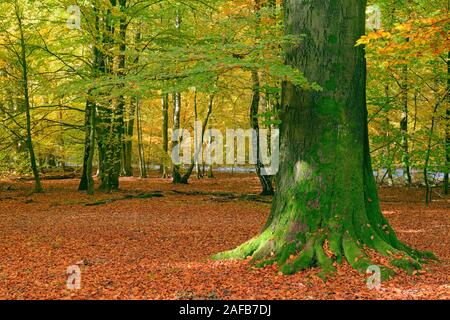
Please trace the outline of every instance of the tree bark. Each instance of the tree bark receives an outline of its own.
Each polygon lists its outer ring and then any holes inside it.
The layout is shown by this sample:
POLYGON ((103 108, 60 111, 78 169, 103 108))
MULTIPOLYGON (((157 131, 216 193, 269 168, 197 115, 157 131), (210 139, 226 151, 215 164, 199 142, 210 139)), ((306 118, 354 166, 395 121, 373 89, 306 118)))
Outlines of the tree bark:
POLYGON ((427 150, 426 150, 424 167, 423 171, 425 187, 426 187, 426 204, 428 207, 432 200, 432 187, 430 184, 428 176, 428 170, 431 153, 432 147, 432 143, 435 126, 436 118, 436 113, 438 109, 440 102, 437 102, 433 110, 432 117, 431 125, 429 131, 427 146, 427 150))
MULTIPOLYGON (((199 139, 200 139, 198 145, 196 140, 195 142, 195 146, 196 145, 202 146, 204 141, 204 134, 210 118, 212 111, 214 100, 214 94, 212 94, 209 101, 207 110, 204 122, 203 122, 199 139)), ((185 173, 181 178, 180 183, 184 184, 188 184, 189 180, 190 177, 196 164, 198 164, 197 165, 199 169, 199 156, 201 157, 200 153, 202 148, 198 148, 195 153, 191 163, 189 167, 185 173)), ((197 121, 197 112, 195 112, 196 114, 195 118, 197 121)))
POLYGON ((26 131, 27 135, 26 139, 26 143, 29 154, 31 166, 35 182, 34 192, 42 192, 43 190, 40 179, 40 175, 38 167, 36 161, 36 159, 32 137, 31 126, 30 99, 29 94, 28 71, 28 64, 26 50, 27 50, 26 45, 24 32, 23 27, 21 11, 18 1, 15 1, 15 13, 18 25, 20 36, 20 63, 22 70, 22 87, 24 99, 26 118, 26 131))
POLYGON ((58 157, 58 164, 61 168, 64 173, 66 169, 65 152, 65 143, 64 136, 63 117, 63 113, 62 108, 60 108, 59 113, 59 123, 60 135, 58 140, 59 146, 59 151, 60 153, 58 157))
POLYGON ((145 152, 143 143, 142 132, 142 125, 141 112, 139 100, 137 100, 136 103, 136 114, 138 141, 138 149, 140 169, 140 177, 142 178, 146 178, 148 177, 146 164, 145 157, 145 152))
MULTIPOLYGON (((92 177, 92 168, 94 155, 95 151, 96 135, 96 105, 91 99, 92 90, 88 90, 88 98, 86 102, 85 113, 85 141, 82 173, 78 191, 87 191, 88 194, 94 194, 94 181, 92 177)), ((96 2, 93 9, 95 14, 95 22, 96 42, 93 47, 92 54, 92 75, 95 80, 103 71, 104 63, 104 58, 103 54, 99 48, 101 35, 100 34, 100 19, 98 13, 99 9, 96 2)))
POLYGON ((214 177, 213 166, 214 165, 210 164, 208 170, 208 172, 207 177, 211 179, 215 178, 214 177))
POLYGON ((404 182, 406 186, 411 186, 412 180, 411 181, 410 164, 409 148, 408 127, 409 110, 408 105, 408 94, 409 90, 408 77, 408 66, 406 65, 403 69, 403 84, 402 88, 403 94, 403 102, 402 113, 400 123, 401 134, 402 140, 401 139, 402 153, 402 161, 404 182))
MULTIPOLYGON (((195 89, 194 100, 194 111, 195 121, 198 121, 198 109, 197 92, 195 89)), ((203 177, 201 170, 200 163, 198 160, 198 154, 195 159, 194 159, 196 162, 197 180, 198 179, 204 178, 203 177)), ((203 141, 204 141, 203 137, 203 133, 205 128, 203 128, 201 135, 201 142, 200 146, 203 146, 203 141)), ((198 143, 198 141, 196 139, 194 143, 196 146, 198 143)), ((208 118, 209 120, 209 116, 208 114, 208 118)), ((195 138, 198 139, 198 137, 195 138)), ((203 158, 202 156, 201 159, 203 158)))
POLYGON ((256 135, 256 164, 255 166, 257 175, 259 179, 262 188, 261 195, 273 195, 274 191, 272 183, 272 176, 263 175, 261 171, 264 167, 264 166, 261 160, 260 132, 259 121, 258 117, 259 113, 260 97, 260 85, 259 74, 257 70, 252 70, 252 78, 253 88, 252 86, 253 96, 250 111, 250 121, 251 127, 254 131, 256 135))
POLYGON ((86 188, 87 194, 91 195, 94 194, 94 181, 92 175, 92 168, 95 149, 95 136, 96 128, 95 130, 96 123, 95 125, 96 119, 96 108, 94 103, 91 103, 91 109, 89 113, 90 118, 89 121, 89 141, 87 141, 89 145, 88 156, 87 156, 85 176, 86 182, 86 188))
POLYGON ((81 178, 78 189, 78 191, 88 191, 88 187, 90 184, 90 179, 92 179, 92 158, 94 153, 95 139, 95 132, 93 135, 92 131, 95 130, 95 123, 94 125, 95 117, 95 105, 89 98, 86 102, 85 113, 85 138, 84 149, 83 164, 81 178))
MULTIPOLYGON (((390 142, 391 138, 390 129, 390 120, 387 114, 386 117, 386 140, 388 144, 386 148, 385 155, 384 157, 387 159, 386 170, 388 171, 386 172, 388 179, 388 186, 393 186, 394 182, 392 173, 392 169, 394 160, 394 156, 390 153, 392 153, 391 143, 390 142)), ((391 99, 389 92, 389 88, 388 84, 385 88, 386 98, 387 102, 390 103, 391 99)))
MULTIPOLYGON (((181 102, 181 93, 177 91, 173 93, 173 104, 174 110, 173 115, 174 119, 173 124, 173 132, 180 129, 181 102)), ((175 184, 181 183, 182 177, 180 171, 180 166, 173 163, 172 168, 172 182, 175 184)), ((175 24, 176 32, 179 36, 182 21, 181 17, 178 11, 177 11, 175 24)), ((172 148, 175 148, 179 143, 179 137, 176 137, 176 140, 172 144, 172 148)))
MULTIPOLYGON (((315 91, 297 87, 290 83, 283 83, 280 135, 280 168, 277 178, 277 188, 268 220, 260 235, 231 251, 219 254, 215 258, 245 258, 249 256, 263 264, 277 262, 283 273, 290 274, 309 267, 318 266, 323 270, 318 275, 325 278, 335 270, 334 261, 340 263, 344 258, 357 270, 364 273, 372 263, 366 246, 390 258, 390 264, 410 270, 421 267, 416 259, 433 256, 412 249, 400 242, 381 212, 370 159, 365 88, 366 80, 364 47, 355 47, 356 42, 365 32, 365 1, 355 0, 338 1, 326 0, 285 0, 284 5, 286 33, 290 35, 303 35, 301 45, 288 47, 285 54, 287 63, 301 70, 310 81, 320 84, 323 91, 315 91)), ((381 273, 385 278, 392 274, 392 270, 385 267, 381 273)))
MULTIPOLYGON (((173 124, 173 132, 175 132, 180 129, 180 125, 181 103, 181 93, 177 92, 176 91, 173 95, 173 109, 174 107, 173 116, 174 117, 173 124)), ((180 170, 180 166, 173 163, 172 168, 172 183, 177 184, 181 183, 182 176, 181 175, 180 170)), ((175 137, 175 141, 172 142, 172 148, 176 148, 178 145, 180 141, 179 142, 179 137, 175 137)))
MULTIPOLYGON (((128 119, 125 125, 124 131, 125 135, 123 149, 124 156, 123 157, 123 175, 129 177, 133 177, 133 143, 135 120, 135 116, 138 98, 134 96, 131 98, 130 107, 128 113, 128 119)), ((138 30, 135 37, 135 45, 139 45, 141 38, 141 34, 138 30)), ((134 63, 139 63, 139 56, 135 58, 134 63)), ((123 48, 124 50, 127 48, 123 48)), ((125 65, 125 61, 123 64, 125 65)), ((125 33, 124 36, 125 39, 125 33)))
MULTIPOLYGON (((117 99, 111 99, 111 104, 105 109, 106 123, 107 125, 101 137, 104 150, 98 150, 103 152, 103 170, 100 171, 100 177, 101 183, 99 189, 105 192, 110 192, 119 188, 119 180, 122 162, 122 153, 123 139, 124 121, 123 116, 125 103, 123 93, 117 99)), ((125 54, 126 44, 125 46, 127 24, 125 14, 126 0, 109 0, 113 8, 119 6, 118 10, 122 13, 119 19, 119 35, 118 33, 119 42, 117 43, 114 37, 116 26, 114 15, 110 9, 108 9, 106 24, 107 36, 104 43, 110 46, 118 46, 119 49, 117 70, 114 70, 114 56, 108 56, 109 60, 107 64, 109 74, 115 73, 119 79, 124 77, 125 59, 125 54)), ((118 89, 123 89, 123 83, 117 85, 118 89)))
POLYGON ((137 99, 133 97, 130 104, 130 108, 128 114, 128 119, 125 123, 125 127, 124 130, 125 134, 123 146, 123 176, 128 177, 133 177, 133 170, 132 166, 133 158, 133 138, 134 134, 135 114, 137 99))
MULTIPOLYGON (((445 147, 446 158, 445 165, 444 179, 443 188, 443 192, 445 195, 449 195, 449 181, 450 159, 450 53, 449 51, 447 62, 447 105, 445 119, 446 132, 445 147)), ((450 10, 450 0, 448 3, 448 10, 450 10)))
POLYGON ((161 172, 162 178, 167 178, 168 176, 166 161, 166 159, 168 155, 168 146, 169 140, 168 136, 169 116, 169 96, 166 92, 166 94, 163 94, 162 101, 162 138, 163 152, 164 154, 161 160, 161 172))

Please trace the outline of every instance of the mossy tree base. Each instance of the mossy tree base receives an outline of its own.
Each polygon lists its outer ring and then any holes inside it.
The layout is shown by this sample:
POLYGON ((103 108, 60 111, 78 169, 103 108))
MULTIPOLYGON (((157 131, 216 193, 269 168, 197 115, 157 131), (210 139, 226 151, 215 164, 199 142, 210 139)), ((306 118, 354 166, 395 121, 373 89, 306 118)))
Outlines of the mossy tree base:
POLYGON ((276 236, 279 232, 266 231, 233 250, 216 254, 213 258, 218 260, 227 259, 245 259, 250 257, 255 265, 262 267, 276 263, 283 274, 292 274, 310 268, 316 267, 320 268, 318 276, 325 280, 335 274, 337 264, 342 264, 344 259, 355 269, 364 275, 370 265, 378 265, 381 269, 382 280, 390 279, 395 273, 394 269, 401 269, 413 275, 414 271, 422 269, 422 264, 427 262, 431 259, 437 259, 431 252, 422 252, 412 249, 406 245, 399 242, 391 244, 380 239, 373 240, 367 244, 355 239, 347 232, 340 235, 327 232, 322 230, 315 233, 299 234, 294 239, 276 236), (390 265, 379 265, 371 260, 371 249, 375 250, 390 259, 390 265))

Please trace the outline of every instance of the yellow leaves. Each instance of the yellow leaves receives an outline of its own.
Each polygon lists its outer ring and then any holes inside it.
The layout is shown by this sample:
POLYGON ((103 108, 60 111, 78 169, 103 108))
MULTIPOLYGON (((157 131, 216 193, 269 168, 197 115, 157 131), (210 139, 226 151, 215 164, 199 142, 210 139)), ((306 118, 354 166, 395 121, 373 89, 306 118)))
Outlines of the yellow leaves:
POLYGON ((229 3, 223 7, 222 8, 221 10, 223 14, 228 16, 233 15, 247 15, 251 13, 250 11, 254 8, 252 2, 245 1, 241 0, 234 0, 229 3), (248 14, 243 14, 246 12, 248 14))
POLYGON ((409 20, 403 23, 398 23, 390 30, 378 30, 370 33, 358 40, 358 44, 372 44, 376 47, 382 45, 378 42, 379 40, 388 41, 383 45, 392 46, 399 45, 407 38, 409 43, 408 47, 414 47, 418 44, 429 45, 430 41, 439 40, 442 46, 448 45, 448 24, 450 21, 448 14, 443 14, 437 17, 414 19, 409 20))
POLYGON ((368 41, 367 36, 365 36, 361 37, 358 41, 357 39, 356 46, 363 45, 367 45, 369 43, 369 39, 368 41))
POLYGON ((411 21, 408 21, 408 22, 400 24, 396 24, 394 28, 395 31, 402 32, 411 31, 413 26, 411 21))
POLYGON ((371 32, 367 35, 362 37, 357 41, 357 45, 366 45, 376 40, 383 39, 387 39, 391 37, 392 35, 390 32, 382 30, 376 30, 378 31, 371 32))
POLYGON ((450 51, 450 46, 448 26, 450 22, 449 14, 442 12, 431 17, 411 19, 405 22, 396 24, 391 30, 380 30, 372 32, 362 37, 357 41, 357 45, 365 45, 368 60, 370 64, 383 68, 410 63, 411 60, 420 58, 427 59, 434 56, 440 56, 450 51))

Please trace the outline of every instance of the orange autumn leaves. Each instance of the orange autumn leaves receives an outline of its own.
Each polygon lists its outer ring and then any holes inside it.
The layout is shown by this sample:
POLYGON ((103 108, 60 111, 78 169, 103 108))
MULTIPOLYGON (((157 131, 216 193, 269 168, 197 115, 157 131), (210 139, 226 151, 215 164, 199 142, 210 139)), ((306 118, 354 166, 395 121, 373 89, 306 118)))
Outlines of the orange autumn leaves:
POLYGON ((407 63, 413 59, 428 57, 432 58, 437 56, 446 55, 450 50, 449 32, 450 20, 450 14, 446 11, 440 11, 433 14, 432 17, 420 18, 414 18, 402 23, 397 23, 389 30, 375 30, 364 36, 358 40, 357 45, 366 45, 368 59, 378 56, 383 56, 383 60, 382 65, 386 67, 403 64, 407 63))
MULTIPOLYGON (((380 290, 369 290, 366 284, 367 274, 361 275, 345 261, 336 267, 336 275, 325 282, 317 276, 319 269, 306 270, 290 276, 280 274, 277 265, 258 268, 249 261, 211 261, 211 255, 236 246, 259 232, 266 221, 270 208, 270 203, 226 197, 229 193, 242 195, 258 193, 260 186, 255 174, 231 174, 217 173, 214 179, 193 179, 190 185, 173 185, 170 180, 160 179, 158 172, 151 172, 148 179, 122 178, 121 190, 113 194, 97 194, 92 197, 77 191, 78 179, 43 180, 46 193, 29 194, 30 182, 25 180, 0 180, 0 299, 450 299, 450 267, 448 201, 437 196, 430 207, 423 205, 424 190, 417 188, 379 188, 383 212, 402 241, 421 250, 432 250, 439 258, 440 262, 424 265, 424 270, 413 276, 401 271, 395 278, 382 284, 380 290), (80 290, 69 290, 66 285, 67 267, 78 263, 82 273, 80 290), (131 198, 90 207, 84 204, 140 193, 151 193, 160 190, 164 197, 142 199, 131 198)), ((374 251, 368 251, 376 265, 385 265, 390 262, 374 251)), ((331 255, 327 242, 324 247, 326 255, 331 255)))

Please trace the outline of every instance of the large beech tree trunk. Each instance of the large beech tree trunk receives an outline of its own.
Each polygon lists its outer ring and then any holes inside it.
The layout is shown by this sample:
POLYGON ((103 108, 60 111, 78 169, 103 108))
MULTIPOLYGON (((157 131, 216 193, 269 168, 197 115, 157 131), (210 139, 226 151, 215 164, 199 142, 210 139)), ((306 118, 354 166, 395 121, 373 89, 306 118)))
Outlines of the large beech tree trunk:
MULTIPOLYGON (((364 272, 372 264, 366 248, 371 248, 389 257, 391 264, 411 271, 420 267, 419 259, 433 255, 416 251, 401 243, 381 213, 371 163, 369 150, 365 86, 366 81, 364 47, 355 47, 356 41, 365 33, 365 1, 357 0, 336 1, 332 0, 286 0, 284 4, 286 34, 305 35, 300 45, 291 47, 286 50, 287 63, 302 70, 309 81, 318 83, 324 90, 318 91, 303 89, 288 83, 283 84, 281 124, 280 168, 277 178, 277 187, 270 216, 260 235, 231 251, 219 254, 215 258, 244 258, 249 256, 263 264, 277 262, 283 272, 288 274, 317 265, 322 269, 320 275, 325 277, 334 271, 333 261, 341 262, 344 257, 357 271, 364 272)), ((382 273, 385 278, 392 273, 392 269, 386 267, 382 273)))
MULTIPOLYGON (((117 98, 113 98, 103 112, 103 123, 101 123, 103 131, 99 138, 101 146, 99 152, 103 161, 100 166, 100 182, 99 191, 108 192, 119 189, 119 179, 122 163, 122 153, 124 126, 124 111, 125 101, 122 93, 117 98)), ((105 22, 106 30, 104 41, 105 48, 118 48, 118 55, 110 53, 106 56, 106 63, 108 74, 115 74, 119 79, 123 79, 125 75, 125 68, 126 32, 128 24, 124 15, 126 11, 126 0, 110 0, 110 4, 121 12, 122 16, 119 18, 118 33, 116 37, 117 25, 114 14, 114 10, 108 8, 105 22), (116 67, 114 62, 117 58, 118 63, 116 67)), ((120 91, 124 88, 122 83, 116 86, 120 91)))

